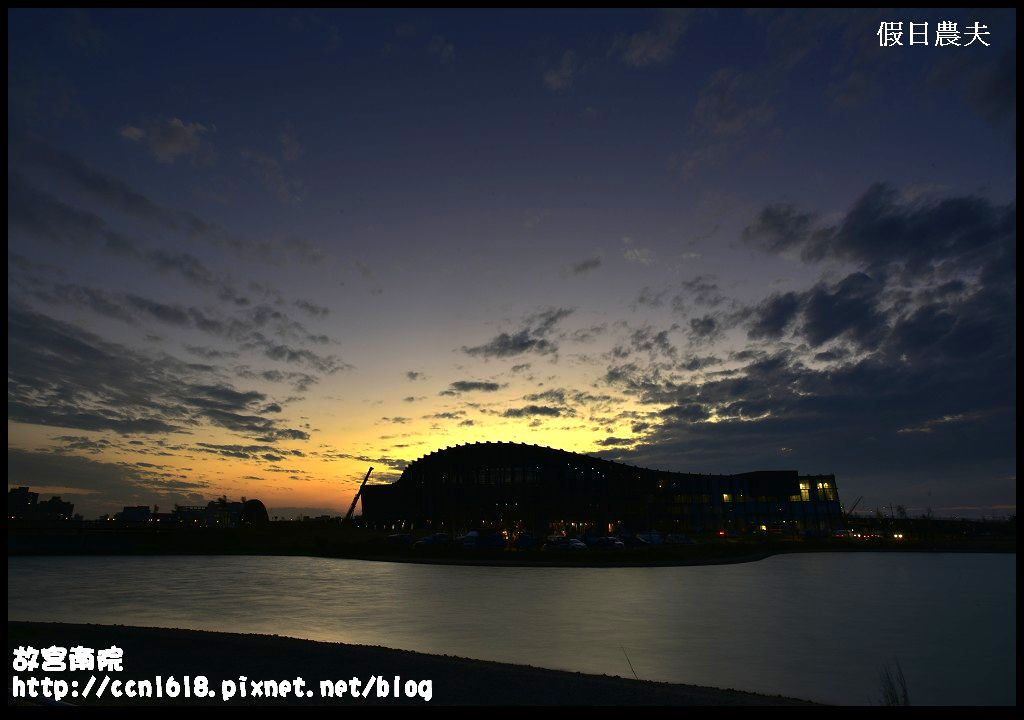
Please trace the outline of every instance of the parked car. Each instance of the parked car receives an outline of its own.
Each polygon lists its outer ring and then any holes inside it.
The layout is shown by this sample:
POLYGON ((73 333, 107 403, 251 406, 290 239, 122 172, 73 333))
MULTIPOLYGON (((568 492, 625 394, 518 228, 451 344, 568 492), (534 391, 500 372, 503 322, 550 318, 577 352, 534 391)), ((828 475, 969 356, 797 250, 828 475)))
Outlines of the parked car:
POLYGON ((449 536, 445 533, 436 533, 422 538, 413 543, 413 547, 447 546, 450 542, 449 536))
POLYGON ((585 539, 585 543, 589 548, 596 549, 623 549, 626 545, 616 537, 608 536, 603 537, 593 537, 585 539))
POLYGON ((654 546, 662 544, 663 538, 659 532, 651 531, 652 532, 637 533, 636 537, 650 545, 654 546))
POLYGON ((528 550, 537 548, 540 544, 537 538, 530 533, 523 532, 517 535, 511 544, 514 549, 521 550, 528 550))
POLYGON ((503 534, 496 532, 483 532, 479 534, 476 543, 476 548, 504 549, 507 545, 507 539, 503 534))
POLYGON ((695 543, 693 540, 684 534, 673 533, 666 536, 664 540, 664 544, 669 545, 694 545, 695 543))
POLYGON ((411 544, 413 541, 413 537, 411 534, 403 533, 388 535, 386 539, 389 544, 402 546, 411 544))
POLYGON ((630 534, 626 533, 621 535, 620 538, 626 548, 638 548, 649 547, 651 546, 649 542, 638 535, 630 534))
POLYGON ((465 548, 474 548, 477 546, 477 542, 479 538, 479 532, 474 530, 475 531, 470 531, 456 538, 456 543, 465 548))
POLYGON ((504 548, 506 544, 506 540, 501 534, 493 532, 482 532, 474 530, 466 533, 458 538, 457 541, 462 547, 471 549, 498 548, 504 548))
POLYGON ((556 536, 548 539, 541 549, 547 551, 570 550, 588 550, 587 545, 580 540, 575 538, 568 538, 556 536))

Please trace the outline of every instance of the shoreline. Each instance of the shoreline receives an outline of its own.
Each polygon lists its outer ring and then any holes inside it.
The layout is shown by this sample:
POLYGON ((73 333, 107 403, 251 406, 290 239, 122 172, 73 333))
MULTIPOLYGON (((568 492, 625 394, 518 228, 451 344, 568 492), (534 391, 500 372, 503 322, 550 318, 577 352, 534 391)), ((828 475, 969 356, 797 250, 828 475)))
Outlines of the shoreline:
POLYGON ((739 564, 759 561, 778 555, 809 553, 843 553, 1016 554, 1016 545, 993 545, 981 547, 903 546, 861 547, 845 545, 824 545, 759 548, 746 547, 703 546, 696 550, 660 549, 636 551, 619 551, 598 554, 593 551, 578 551, 574 553, 550 553, 535 551, 466 551, 442 553, 422 553, 409 549, 378 550, 316 551, 305 548, 285 551, 280 549, 214 547, 201 550, 175 547, 153 548, 129 548, 103 547, 87 550, 65 546, 31 550, 12 550, 9 542, 8 557, 99 556, 151 557, 162 556, 257 556, 309 557, 418 564, 486 567, 591 568, 676 567, 739 564))
MULTIPOLYGON (((302 677, 315 694, 312 698, 238 698, 225 703, 221 698, 161 699, 64 699, 71 704, 141 706, 162 705, 376 705, 380 704, 453 705, 740 706, 815 705, 809 701, 729 689, 576 672, 363 645, 315 641, 279 636, 131 626, 8 621, 8 651, 20 645, 37 647, 81 645, 94 648, 117 646, 124 650, 122 680, 206 675, 213 689, 220 690, 222 680, 245 676, 253 681, 302 677), (320 681, 372 675, 431 681, 431 700, 371 696, 320 698, 320 681)), ((48 675, 70 680, 81 677, 83 687, 90 673, 78 672, 48 675)), ((13 670, 8 668, 8 705, 17 704, 12 698, 13 670)))

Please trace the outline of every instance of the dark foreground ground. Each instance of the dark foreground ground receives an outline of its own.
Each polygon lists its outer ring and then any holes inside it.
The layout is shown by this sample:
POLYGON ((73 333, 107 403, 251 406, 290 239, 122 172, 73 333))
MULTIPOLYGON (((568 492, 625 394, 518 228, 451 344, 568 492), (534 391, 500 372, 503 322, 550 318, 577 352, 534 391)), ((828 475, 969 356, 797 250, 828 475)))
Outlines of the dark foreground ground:
MULTIPOLYGON (((8 658, 19 645, 36 648, 81 646, 98 649, 116 645, 124 650, 123 672, 117 673, 16 673, 22 680, 28 675, 76 681, 84 688, 91 674, 97 675, 96 688, 104 674, 123 681, 174 677, 180 684, 186 676, 206 675, 218 697, 201 699, 111 698, 108 691, 103 699, 65 698, 64 703, 98 705, 285 705, 356 705, 407 704, 425 706, 452 705, 665 705, 693 706, 807 705, 806 701, 707 687, 642 681, 395 650, 379 647, 316 642, 273 636, 218 633, 170 629, 52 623, 8 622, 8 658), (222 679, 238 680, 243 675, 250 681, 303 678, 314 695, 310 698, 252 698, 235 698, 227 704, 221 699, 222 679), (388 698, 377 698, 377 687, 366 699, 346 696, 322 699, 319 681, 361 678, 364 684, 371 675, 383 676, 391 686, 388 698), (429 703, 421 696, 393 698, 393 680, 400 675, 403 691, 407 680, 431 680, 429 703)), ((26 704, 12 700, 13 670, 8 665, 8 704, 26 704)))

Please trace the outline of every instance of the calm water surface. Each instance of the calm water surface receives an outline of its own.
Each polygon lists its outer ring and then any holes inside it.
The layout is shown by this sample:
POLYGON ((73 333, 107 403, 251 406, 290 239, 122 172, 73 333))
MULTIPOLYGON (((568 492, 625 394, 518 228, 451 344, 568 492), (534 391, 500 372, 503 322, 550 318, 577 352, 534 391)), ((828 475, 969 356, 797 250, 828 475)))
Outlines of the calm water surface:
POLYGON ((498 568, 421 565, 320 558, 268 557, 13 557, 8 560, 8 620, 110 623, 272 634, 373 645, 595 673, 631 676, 623 648, 640 678, 734 688, 839 703, 870 704, 878 701, 881 664, 897 657, 906 675, 912 704, 1014 704, 1016 700, 1016 555, 839 553, 782 555, 751 564, 666 568, 498 568))

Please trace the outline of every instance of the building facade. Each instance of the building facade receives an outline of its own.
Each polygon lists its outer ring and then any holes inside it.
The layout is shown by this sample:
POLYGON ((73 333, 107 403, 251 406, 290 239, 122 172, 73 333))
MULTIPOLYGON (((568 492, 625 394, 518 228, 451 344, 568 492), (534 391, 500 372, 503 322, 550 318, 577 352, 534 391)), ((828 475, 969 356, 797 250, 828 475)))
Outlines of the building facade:
POLYGON ((792 531, 826 533, 843 528, 843 519, 834 475, 801 476, 795 471, 761 471, 730 475, 708 475, 647 469, 541 446, 512 443, 475 443, 442 449, 415 460, 406 467, 400 479, 389 485, 368 485, 362 492, 362 519, 366 525, 379 528, 453 530, 481 528, 510 531, 590 533, 651 530, 700 534, 724 531, 738 533, 792 531))

